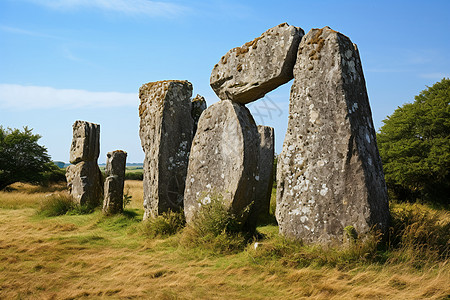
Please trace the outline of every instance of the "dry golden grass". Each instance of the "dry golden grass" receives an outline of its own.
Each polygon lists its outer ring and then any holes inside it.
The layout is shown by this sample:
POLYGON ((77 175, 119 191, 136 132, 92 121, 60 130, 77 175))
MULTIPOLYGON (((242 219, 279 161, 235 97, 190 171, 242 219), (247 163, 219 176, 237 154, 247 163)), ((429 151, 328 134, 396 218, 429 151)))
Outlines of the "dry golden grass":
MULTIPOLYGON (((27 193, 20 191, 10 192, 11 197, 4 201, 4 193, 0 193, 0 299, 88 299, 95 298, 200 299, 396 299, 448 299, 450 295, 450 267, 446 261, 432 268, 420 271, 406 264, 364 265, 347 269, 324 267, 293 268, 284 266, 275 260, 270 260, 264 264, 258 264, 253 258, 254 252, 251 248, 233 255, 217 255, 179 246, 177 236, 161 239, 144 239, 135 228, 140 225, 138 218, 132 219, 122 216, 107 218, 96 212, 92 214, 43 218, 35 215, 36 208, 44 192, 23 200, 27 193), (21 202, 20 206, 14 206, 13 194, 21 202), (10 209, 3 203, 10 203, 14 209, 10 209)), ((133 198, 129 208, 137 209, 142 207, 142 182, 126 182, 133 198)))

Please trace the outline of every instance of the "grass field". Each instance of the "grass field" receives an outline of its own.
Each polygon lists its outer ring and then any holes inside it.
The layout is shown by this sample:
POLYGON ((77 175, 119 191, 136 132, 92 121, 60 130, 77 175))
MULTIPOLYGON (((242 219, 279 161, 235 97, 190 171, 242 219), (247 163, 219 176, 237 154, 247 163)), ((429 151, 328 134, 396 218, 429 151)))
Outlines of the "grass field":
MULTIPOLYGON (((112 217, 103 217, 100 211, 83 215, 65 215, 57 217, 44 217, 37 214, 38 209, 49 193, 64 192, 62 185, 44 188, 16 183, 12 192, 0 192, 0 299, 61 299, 130 298, 176 299, 382 299, 450 299, 450 268, 447 256, 436 257, 424 245, 422 257, 417 249, 407 244, 376 259, 366 258, 370 254, 361 250, 347 260, 343 252, 304 247, 284 241, 277 235, 277 226, 269 225, 257 228, 265 236, 257 250, 251 242, 244 250, 226 254, 218 254, 200 247, 190 248, 179 242, 183 232, 170 237, 146 238, 142 233, 142 181, 126 181, 125 192, 132 196, 132 201, 127 208, 126 214, 112 217)), ((404 216, 412 213, 408 220, 412 220, 419 214, 432 221, 419 223, 441 230, 449 227, 450 216, 447 210, 436 210, 420 205, 397 205, 392 206, 393 213, 404 216)), ((414 228, 415 234, 427 229, 414 228)))

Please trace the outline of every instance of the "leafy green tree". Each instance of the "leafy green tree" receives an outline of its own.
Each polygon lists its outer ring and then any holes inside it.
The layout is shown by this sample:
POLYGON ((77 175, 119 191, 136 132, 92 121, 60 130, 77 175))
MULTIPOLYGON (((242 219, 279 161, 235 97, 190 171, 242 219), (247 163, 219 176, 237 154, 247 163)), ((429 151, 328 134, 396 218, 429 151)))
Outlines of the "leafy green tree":
POLYGON ((399 200, 414 201, 418 199, 424 201, 449 203, 450 193, 450 79, 445 78, 418 94, 413 103, 407 103, 395 110, 393 114, 383 121, 384 124, 377 135, 377 139, 388 188, 393 195, 399 200))
POLYGON ((5 129, 0 125, 0 190, 13 183, 18 182, 41 183, 52 177, 52 172, 55 172, 57 167, 52 163, 45 147, 41 146, 37 143, 41 136, 37 134, 33 134, 31 129, 24 127, 23 131, 16 129, 5 129))

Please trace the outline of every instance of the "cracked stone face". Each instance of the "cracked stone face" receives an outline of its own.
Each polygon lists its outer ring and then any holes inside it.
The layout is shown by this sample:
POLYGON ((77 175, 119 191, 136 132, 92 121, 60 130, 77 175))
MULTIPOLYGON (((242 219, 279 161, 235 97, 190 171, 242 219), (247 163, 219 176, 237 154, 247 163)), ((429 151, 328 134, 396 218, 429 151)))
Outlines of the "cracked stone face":
POLYGON ((256 181, 255 201, 250 212, 246 226, 249 232, 254 232, 255 230, 259 219, 269 216, 270 202, 274 178, 273 177, 274 149, 274 128, 267 126, 259 125, 257 126, 259 137, 259 157, 258 170, 259 172, 256 181))
POLYGON ((73 165, 69 165, 66 170, 66 175, 69 192, 72 197, 77 204, 95 206, 101 204, 103 195, 102 182, 102 177, 97 161, 83 161, 73 165))
POLYGON ((376 142, 376 138, 359 54, 356 45, 343 35, 326 27, 322 29, 313 29, 301 39, 294 71, 295 80, 291 89, 288 127, 282 151, 278 161, 277 178, 277 202, 276 215, 279 225, 280 233, 291 238, 322 244, 339 244, 343 242, 344 228, 348 226, 354 227, 359 235, 365 235, 374 225, 383 230, 387 228, 390 219, 387 194, 381 162, 376 142))
POLYGON ((188 161, 192 140, 194 122, 191 114, 192 106, 191 98, 192 94, 192 84, 187 81, 168 80, 148 83, 143 85, 139 90, 140 104, 139 108, 140 122, 140 133, 141 145, 145 153, 144 166, 144 218, 155 217, 169 210, 178 211, 183 209, 183 198, 188 161))
POLYGON ((100 125, 84 121, 77 120, 73 125, 73 137, 71 146, 70 151, 70 163, 75 164, 82 161, 90 161, 97 160, 99 155, 100 145, 99 141, 100 139, 100 125))
POLYGON ((247 216, 244 210, 253 200, 258 172, 259 137, 256 125, 248 109, 245 106, 225 100, 212 105, 203 112, 199 120, 197 132, 193 141, 190 156, 184 196, 184 210, 187 222, 191 221, 202 205, 210 202, 213 197, 221 196, 226 206, 244 220, 247 216))
POLYGON ((262 97, 267 93, 281 85, 287 82, 293 78, 293 69, 295 62, 299 43, 304 33, 302 29, 283 23, 266 31, 259 37, 247 43, 240 47, 234 48, 227 52, 213 68, 210 79, 210 84, 213 89, 220 99, 224 100, 228 99, 234 102, 245 104, 256 100, 262 97))

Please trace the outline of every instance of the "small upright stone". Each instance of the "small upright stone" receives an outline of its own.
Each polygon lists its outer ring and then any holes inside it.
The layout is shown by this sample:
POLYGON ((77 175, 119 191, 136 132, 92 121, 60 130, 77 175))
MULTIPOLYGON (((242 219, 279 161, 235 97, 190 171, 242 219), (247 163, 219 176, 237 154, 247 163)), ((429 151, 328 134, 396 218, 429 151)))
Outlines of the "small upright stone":
POLYGON ((248 231, 252 232, 256 230, 257 223, 261 219, 267 219, 269 214, 271 196, 274 179, 273 176, 274 150, 274 128, 267 126, 259 125, 257 126, 259 137, 260 146, 259 149, 259 173, 257 178, 254 204, 251 209, 246 226, 248 231))
POLYGON ((125 176, 126 162, 127 153, 121 150, 116 150, 107 154, 106 166, 105 171, 106 176, 104 188, 104 193, 103 212, 106 214, 115 214, 123 212, 123 193, 125 176))
POLYGON ((387 194, 381 162, 377 146, 375 133, 359 54, 356 46, 345 36, 326 27, 321 29, 313 29, 303 38, 299 47, 297 60, 294 70, 295 79, 291 90, 288 127, 281 155, 278 161, 277 178, 277 203, 276 214, 281 234, 308 242, 328 245, 343 243, 345 228, 353 228, 358 235, 364 235, 374 226, 384 231, 388 228, 390 219, 387 194))
POLYGON ((103 196, 102 178, 100 170, 97 163, 100 148, 99 138, 100 140, 100 125, 84 121, 77 120, 73 126, 73 138, 70 150, 70 161, 72 164, 66 170, 66 176, 69 192, 75 202, 81 205, 86 205, 94 207, 100 204, 103 196))
POLYGON ((140 136, 142 148, 145 153, 144 166, 144 219, 157 216, 169 210, 178 211, 183 209, 183 197, 190 149, 192 141, 193 121, 191 113, 192 107, 191 99, 192 93, 192 84, 187 81, 168 80, 144 84, 139 90, 140 104, 139 108, 140 122, 140 136))
POLYGON ((194 138, 197 128, 199 119, 203 111, 207 109, 207 104, 205 98, 202 96, 197 94, 197 96, 196 97, 192 99, 192 116, 194 123, 193 132, 193 136, 194 138))
POLYGON ((225 100, 212 105, 202 113, 198 125, 198 129, 193 142, 189 162, 184 202, 184 210, 187 222, 191 222, 202 205, 210 203, 213 197, 223 200, 224 205, 244 221, 249 214, 245 210, 253 202, 258 168, 259 139, 256 125, 248 109, 245 106, 225 100))
POLYGON ((70 150, 70 163, 75 164, 82 161, 96 161, 99 155, 100 145, 99 141, 100 139, 100 125, 84 121, 77 120, 73 125, 73 138, 70 150))
POLYGON ((228 99, 234 102, 245 104, 256 100, 262 97, 267 93, 281 85, 287 82, 293 78, 293 69, 296 59, 297 49, 304 32, 301 28, 287 25, 287 23, 283 23, 264 32, 261 36, 256 38, 252 41, 246 43, 241 47, 234 48, 227 52, 213 68, 210 79, 210 85, 220 99, 224 100, 228 99))

